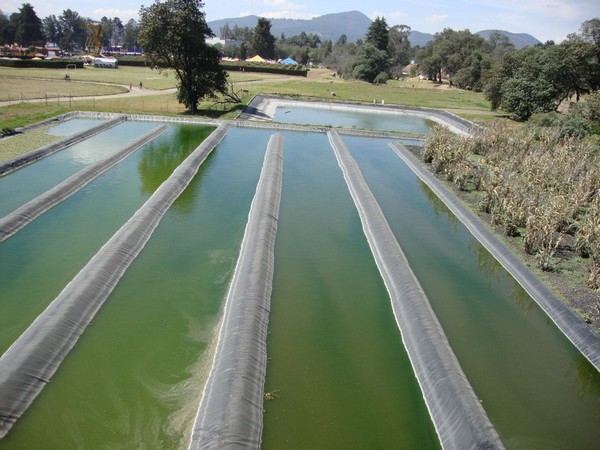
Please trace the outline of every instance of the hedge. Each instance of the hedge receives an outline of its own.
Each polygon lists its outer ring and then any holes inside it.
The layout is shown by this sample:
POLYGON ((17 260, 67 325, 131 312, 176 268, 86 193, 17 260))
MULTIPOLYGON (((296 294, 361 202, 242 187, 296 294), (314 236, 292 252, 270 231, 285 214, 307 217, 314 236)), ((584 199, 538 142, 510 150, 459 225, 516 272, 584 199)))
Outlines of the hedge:
MULTIPOLYGON (((239 71, 254 72, 271 73, 306 77, 308 71, 304 66, 298 65, 288 65, 264 63, 258 63, 239 61, 221 61, 221 66, 228 71, 239 71)), ((133 56, 129 57, 117 57, 119 66, 145 66, 145 58, 138 56, 133 56)))
POLYGON ((257 63, 241 61, 222 61, 221 64, 224 69, 230 71, 260 72, 265 73, 286 74, 284 75, 300 76, 307 77, 308 71, 303 65, 291 65, 264 63, 257 63))
POLYGON ((74 65, 78 68, 83 68, 83 60, 57 59, 44 60, 22 59, 14 59, 0 58, 0 66, 18 68, 34 68, 57 69, 65 69, 69 65, 74 65))

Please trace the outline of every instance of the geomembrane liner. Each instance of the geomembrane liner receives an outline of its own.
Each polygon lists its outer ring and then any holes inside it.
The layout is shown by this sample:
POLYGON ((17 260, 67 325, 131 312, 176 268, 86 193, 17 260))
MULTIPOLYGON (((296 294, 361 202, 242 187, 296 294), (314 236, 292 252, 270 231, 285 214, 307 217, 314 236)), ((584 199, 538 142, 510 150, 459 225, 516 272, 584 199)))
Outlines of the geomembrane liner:
POLYGON ((0 358, 0 438, 6 435, 15 422, 19 419, 50 379, 116 285, 127 268, 146 244, 164 214, 195 176, 201 164, 227 132, 229 126, 223 125, 218 128, 177 167, 172 174, 154 193, 138 211, 113 236, 0 358))
POLYGON ((329 131, 328 136, 360 217, 366 237, 390 296, 392 307, 403 341, 442 447, 446 449, 503 448, 501 441, 460 366, 422 288, 414 274, 383 213, 354 160, 337 132, 329 131))
POLYGON ((600 337, 562 301, 521 261, 514 255, 510 249, 487 228, 449 189, 445 187, 411 155, 402 144, 391 142, 390 146, 395 152, 422 181, 427 185, 448 208, 467 228, 471 233, 517 281, 558 327, 562 332, 596 369, 600 372, 600 337))
POLYGON ((260 177, 250 211, 238 260, 226 300, 224 315, 211 371, 205 387, 194 426, 189 449, 217 449, 233 447, 260 448, 263 420, 263 400, 267 358, 266 344, 274 266, 274 251, 281 194, 283 162, 283 135, 276 134, 271 136, 266 153, 260 177))
POLYGON ((40 195, 0 219, 0 242, 4 241, 24 227, 40 215, 61 202, 103 173, 166 130, 168 128, 163 125, 147 133, 139 138, 130 145, 108 158, 93 165, 87 167, 40 195))

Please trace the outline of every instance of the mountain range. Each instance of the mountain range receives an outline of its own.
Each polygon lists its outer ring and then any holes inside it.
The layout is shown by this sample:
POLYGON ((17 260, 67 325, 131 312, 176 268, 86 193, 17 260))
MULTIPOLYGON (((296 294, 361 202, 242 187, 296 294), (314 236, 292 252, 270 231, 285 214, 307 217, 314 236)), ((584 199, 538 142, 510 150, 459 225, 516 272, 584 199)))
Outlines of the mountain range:
MULTIPOLYGON (((346 35, 348 42, 354 42, 359 39, 364 39, 372 20, 360 11, 352 11, 324 15, 310 19, 269 19, 271 23, 271 34, 277 38, 284 34, 287 38, 304 32, 308 34, 312 33, 319 35, 322 41, 329 40, 336 42, 341 35, 346 35)), ((539 40, 527 33, 513 33, 502 30, 483 30, 476 33, 487 39, 495 31, 507 36, 517 49, 538 44, 539 40)), ((226 23, 231 29, 235 26, 255 28, 259 16, 251 16, 223 19, 208 22, 209 26, 218 37, 220 37, 220 30, 226 23)), ((434 39, 434 35, 417 31, 410 31, 409 40, 412 46, 424 46, 430 41, 434 39)))

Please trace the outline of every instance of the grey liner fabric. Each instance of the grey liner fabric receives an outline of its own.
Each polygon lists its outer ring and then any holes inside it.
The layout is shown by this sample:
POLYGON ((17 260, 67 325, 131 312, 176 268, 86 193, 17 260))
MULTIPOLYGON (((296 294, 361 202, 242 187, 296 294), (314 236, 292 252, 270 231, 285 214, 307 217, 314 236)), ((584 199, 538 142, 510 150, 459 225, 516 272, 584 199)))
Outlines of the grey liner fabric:
POLYGON ((275 134, 270 138, 256 192, 250 210, 239 257, 226 299, 224 315, 211 371, 203 393, 190 442, 189 449, 260 448, 263 420, 263 399, 267 357, 266 346, 274 265, 274 251, 282 184, 283 156, 283 135, 275 134))
POLYGON ((152 130, 139 138, 130 145, 104 160, 83 169, 47 191, 26 203, 14 211, 0 219, 0 242, 4 241, 34 220, 34 219, 72 195, 87 184, 166 130, 168 128, 163 125, 152 130))
POLYGON ((539 305, 562 332, 595 368, 600 372, 600 337, 559 298, 522 262, 511 252, 503 242, 499 239, 448 189, 441 184, 402 144, 396 142, 389 145, 409 167, 438 197, 467 228, 471 233, 499 262, 517 281, 539 305))
POLYGON ((127 268, 143 248, 164 214, 195 176, 201 164, 225 135, 229 127, 223 124, 216 130, 177 167, 173 173, 155 192, 139 210, 113 236, 0 358, 0 438, 6 435, 15 422, 20 418, 48 382, 116 285, 127 268))
POLYGON ((342 140, 336 132, 330 131, 328 136, 359 214, 366 237, 390 297, 393 311, 408 355, 438 436, 444 449, 468 449, 475 448, 498 449, 504 446, 474 392, 459 364, 421 286, 413 272, 382 211, 362 175, 359 168, 342 140))

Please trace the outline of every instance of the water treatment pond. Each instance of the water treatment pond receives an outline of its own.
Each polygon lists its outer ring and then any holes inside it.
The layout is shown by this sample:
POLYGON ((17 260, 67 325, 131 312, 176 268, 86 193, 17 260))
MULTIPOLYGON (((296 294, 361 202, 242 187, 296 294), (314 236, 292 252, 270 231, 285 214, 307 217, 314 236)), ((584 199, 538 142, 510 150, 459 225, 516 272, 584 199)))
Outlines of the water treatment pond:
POLYGON ((272 121, 283 123, 307 124, 338 127, 344 127, 385 131, 392 131, 419 134, 429 134, 431 122, 419 117, 383 111, 378 113, 355 110, 348 110, 333 108, 326 108, 290 106, 278 106, 272 121))
MULTIPOLYGON (((1 444, 0 449, 61 448, 185 448, 210 362, 213 336, 239 250, 270 130, 231 129, 160 223, 159 227, 46 388, 1 444)), ((369 249, 358 216, 326 135, 285 131, 283 189, 276 245, 275 275, 270 316, 266 389, 275 399, 265 402, 263 448, 440 448, 394 320, 388 296, 369 249)), ((466 374, 507 449, 596 448, 600 438, 600 377, 525 293, 387 146, 387 140, 343 137, 424 288, 466 374)), ((191 125, 169 125, 169 130, 0 245, 0 331, 0 354, 5 349, 204 137, 207 131, 191 125)), ((44 170, 32 167, 1 179, 0 190, 33 184, 36 192, 62 180, 77 156, 66 155, 44 170), (37 185, 38 175, 55 167, 61 175, 37 185)), ((111 131, 123 140, 132 140, 154 127, 156 123, 130 123, 131 129, 119 125, 111 131)))

